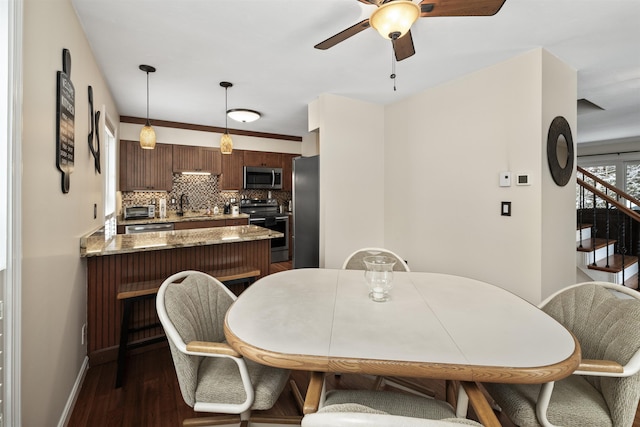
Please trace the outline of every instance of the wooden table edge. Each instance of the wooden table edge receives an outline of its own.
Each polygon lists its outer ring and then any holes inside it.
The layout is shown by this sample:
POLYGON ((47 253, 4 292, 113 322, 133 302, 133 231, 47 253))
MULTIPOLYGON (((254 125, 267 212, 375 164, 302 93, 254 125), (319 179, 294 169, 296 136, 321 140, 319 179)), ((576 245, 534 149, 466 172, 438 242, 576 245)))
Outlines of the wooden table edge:
POLYGON ((572 335, 574 342, 574 352, 566 359, 557 363, 544 366, 520 368, 516 367, 482 366, 459 364, 412 362, 406 362, 353 358, 339 358, 324 356, 292 355, 275 352, 250 345, 238 338, 231 330, 225 317, 224 331, 228 344, 242 355, 258 363, 278 368, 316 372, 331 372, 410 377, 420 377, 445 380, 472 381, 502 383, 536 384, 559 380, 568 376, 576 370, 581 360, 581 353, 579 344, 576 338, 572 335))

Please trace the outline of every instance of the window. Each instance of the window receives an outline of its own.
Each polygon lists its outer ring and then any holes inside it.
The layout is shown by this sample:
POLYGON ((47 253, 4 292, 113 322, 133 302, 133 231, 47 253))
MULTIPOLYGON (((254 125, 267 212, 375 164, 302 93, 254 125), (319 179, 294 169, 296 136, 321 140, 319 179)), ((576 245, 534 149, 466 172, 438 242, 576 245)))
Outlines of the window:
POLYGON ((104 230, 105 240, 108 240, 116 234, 116 217, 115 213, 116 209, 116 142, 115 131, 109 120, 105 120, 105 127, 104 150, 105 154, 104 175, 104 219, 105 217, 104 230))
MULTIPOLYGON (((624 184, 625 192, 636 199, 640 199, 640 162, 625 162, 625 177, 624 184)), ((636 210, 640 208, 637 204, 631 204, 631 208, 636 210)))
MULTIPOLYGON (((578 163, 582 168, 601 179, 623 191, 636 199, 640 199, 640 154, 636 152, 625 153, 624 158, 617 154, 604 155, 591 158, 579 159, 578 163)), ((589 192, 585 192, 585 207, 593 207, 593 198, 589 192)), ((580 187, 578 184, 577 193, 577 206, 580 207, 580 187)), ((628 202, 627 205, 631 208, 636 209, 640 209, 636 204, 628 202)), ((597 207, 604 207, 604 203, 600 198, 597 202, 597 207)), ((606 192, 604 186, 599 184, 595 187, 601 191, 606 192)), ((586 182, 591 183, 591 179, 586 179, 586 182)))

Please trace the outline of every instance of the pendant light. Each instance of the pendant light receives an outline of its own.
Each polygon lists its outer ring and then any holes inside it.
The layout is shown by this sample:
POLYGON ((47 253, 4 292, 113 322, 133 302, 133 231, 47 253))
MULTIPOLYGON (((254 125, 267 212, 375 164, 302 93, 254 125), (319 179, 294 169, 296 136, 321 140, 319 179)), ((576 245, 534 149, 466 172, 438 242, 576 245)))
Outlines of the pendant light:
POLYGON ((220 152, 223 154, 231 154, 233 149, 233 144, 232 139, 228 132, 228 121, 226 112, 227 110, 227 103, 228 99, 227 94, 228 88, 233 86, 231 82, 220 82, 220 86, 225 88, 225 132, 222 136, 220 142, 220 152))
POLYGON ((153 66, 145 65, 140 65, 139 68, 147 74, 147 109, 146 122, 141 130, 139 139, 141 148, 146 149, 154 149, 156 144, 156 135, 154 130, 151 126, 149 119, 149 73, 155 72, 156 70, 153 66))

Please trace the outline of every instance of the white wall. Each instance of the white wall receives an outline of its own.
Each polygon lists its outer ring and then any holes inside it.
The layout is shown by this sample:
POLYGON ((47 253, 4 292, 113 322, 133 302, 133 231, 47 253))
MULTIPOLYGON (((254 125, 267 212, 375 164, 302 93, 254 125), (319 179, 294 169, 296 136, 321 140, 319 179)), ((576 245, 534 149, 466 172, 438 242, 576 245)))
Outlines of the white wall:
POLYGON ((89 115, 87 86, 93 86, 95 108, 102 108, 103 103, 111 117, 119 122, 119 115, 69 0, 24 0, 23 76, 22 207, 22 356, 22 417, 24 426, 52 426, 58 423, 86 355, 86 347, 81 344, 81 325, 86 322, 86 265, 79 256, 79 240, 81 236, 101 226, 103 176, 96 173, 87 142, 89 115), (56 72, 62 70, 62 48, 70 49, 72 63, 70 76, 75 88, 75 165, 68 194, 61 193, 61 175, 56 166, 56 72), (93 218, 93 203, 98 205, 98 219, 93 218))
POLYGON ((407 259, 412 270, 450 273, 486 281, 507 289, 536 304, 555 289, 575 283, 575 227, 574 186, 570 183, 565 187, 551 186, 546 157, 546 136, 550 118, 563 114, 575 128, 576 75, 573 71, 539 48, 525 54, 400 101, 385 108, 329 95, 323 95, 310 111, 318 116, 309 121, 320 128, 322 234, 325 238, 324 253, 327 267, 338 267, 351 250, 365 246, 385 246, 407 259), (499 187, 499 173, 510 170, 514 181, 516 173, 528 173, 532 181, 530 186, 499 187), (511 201, 512 216, 500 216, 501 201, 511 201))
MULTIPOLYGON (((451 273, 486 281, 507 289, 535 303, 542 299, 541 282, 556 273, 561 281, 566 279, 565 269, 571 273, 571 280, 564 282, 565 286, 573 282, 575 275, 575 248, 567 248, 566 232, 563 236, 553 236, 551 223, 545 220, 552 213, 543 210, 548 171, 543 166, 543 140, 546 148, 546 126, 541 117, 544 98, 552 87, 543 87, 543 53, 538 49, 427 91, 387 107, 385 113, 385 201, 384 245, 407 259, 412 270, 451 273), (498 187, 500 171, 530 173, 531 186, 498 187), (512 201, 512 217, 500 216, 501 201, 512 201)), ((561 102, 553 114, 568 114, 575 124, 575 71, 572 88, 558 92, 561 102), (567 106, 566 99, 571 99, 573 111, 567 106)), ((569 222, 576 213, 563 207, 553 210, 554 217, 566 215, 569 222)), ((566 190, 556 194, 556 199, 573 201, 573 189, 568 196, 566 190)), ((567 225, 563 218, 557 225, 567 225)))
POLYGON ((575 201, 576 189, 576 171, 577 109, 575 100, 577 99, 577 72, 544 49, 542 52, 542 120, 541 124, 542 140, 541 148, 542 166, 542 255, 541 300, 560 289, 576 281, 575 258, 576 239, 575 232, 577 222, 575 201), (563 116, 569 123, 574 144, 573 173, 568 183, 561 188, 552 179, 547 160, 547 138, 549 126, 556 116, 563 116))
POLYGON ((320 265, 330 268, 339 268, 350 253, 361 247, 381 246, 384 242, 384 217, 383 204, 385 196, 384 179, 384 106, 354 100, 333 95, 322 95, 313 105, 310 111, 310 121, 321 120, 319 124, 320 174, 320 265))

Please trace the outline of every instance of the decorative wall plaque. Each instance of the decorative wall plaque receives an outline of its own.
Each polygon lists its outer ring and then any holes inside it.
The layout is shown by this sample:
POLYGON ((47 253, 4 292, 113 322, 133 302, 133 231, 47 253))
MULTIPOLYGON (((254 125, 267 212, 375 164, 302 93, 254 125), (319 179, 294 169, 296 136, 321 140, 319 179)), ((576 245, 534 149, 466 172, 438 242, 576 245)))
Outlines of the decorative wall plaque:
POLYGON ((75 110, 75 90, 70 78, 71 66, 71 57, 68 49, 63 49, 62 56, 63 70, 57 72, 57 95, 56 118, 57 122, 56 149, 57 156, 56 161, 57 168, 62 172, 61 188, 63 193, 68 193, 70 185, 70 175, 73 171, 74 165, 74 136, 75 130, 74 126, 75 110))
POLYGON ((96 111, 94 114, 93 97, 93 91, 91 86, 88 86, 89 115, 89 126, 90 132, 88 136, 88 141, 89 149, 94 158, 95 170, 99 173, 101 173, 100 164, 100 145, 99 134, 100 130, 99 123, 101 111, 96 111), (95 136, 95 145, 94 142, 94 134, 95 136))

